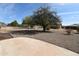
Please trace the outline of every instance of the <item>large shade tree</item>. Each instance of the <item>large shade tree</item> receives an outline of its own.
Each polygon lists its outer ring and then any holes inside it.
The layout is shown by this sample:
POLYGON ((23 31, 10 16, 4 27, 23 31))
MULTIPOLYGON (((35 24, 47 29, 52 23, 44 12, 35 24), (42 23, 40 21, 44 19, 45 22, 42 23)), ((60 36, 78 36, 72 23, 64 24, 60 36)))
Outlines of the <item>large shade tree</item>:
POLYGON ((33 21, 34 23, 35 21, 35 24, 43 27, 43 31, 46 31, 48 27, 51 27, 53 25, 60 25, 61 23, 59 16, 57 15, 55 11, 51 11, 50 8, 51 7, 41 7, 35 11, 34 12, 33 17, 32 15, 33 21))

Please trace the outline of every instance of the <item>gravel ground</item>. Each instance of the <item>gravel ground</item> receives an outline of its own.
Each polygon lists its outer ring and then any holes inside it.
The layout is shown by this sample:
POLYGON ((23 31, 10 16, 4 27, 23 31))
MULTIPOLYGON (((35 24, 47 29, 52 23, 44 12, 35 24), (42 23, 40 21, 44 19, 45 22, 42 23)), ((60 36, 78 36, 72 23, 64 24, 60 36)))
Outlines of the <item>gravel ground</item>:
POLYGON ((36 31, 38 32, 30 31, 32 32, 26 31, 22 30, 24 31, 18 31, 12 32, 12 35, 15 37, 27 37, 34 38, 44 41, 51 43, 56 45, 70 50, 75 52, 79 53, 79 34, 73 33, 71 34, 73 35, 68 35, 64 32, 66 31, 59 30, 55 31, 57 30, 51 30, 51 32, 40 32, 36 31))
POLYGON ((2 40, 11 38, 13 37, 9 34, 11 33, 0 33, 0 40, 2 40))

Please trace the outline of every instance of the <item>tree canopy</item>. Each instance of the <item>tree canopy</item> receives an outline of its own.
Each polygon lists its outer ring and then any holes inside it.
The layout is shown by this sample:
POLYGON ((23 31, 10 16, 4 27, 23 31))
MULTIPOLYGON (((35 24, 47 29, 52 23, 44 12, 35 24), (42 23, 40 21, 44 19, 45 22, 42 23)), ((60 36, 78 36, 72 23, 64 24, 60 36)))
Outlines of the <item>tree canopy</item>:
POLYGON ((36 25, 39 25, 43 27, 43 31, 47 31, 45 30, 49 27, 50 29, 51 25, 60 25, 61 23, 59 16, 57 15, 55 11, 51 11, 49 7, 41 7, 34 12, 32 17, 34 22, 35 22, 36 25))
POLYGON ((31 16, 27 16, 23 19, 22 26, 28 27, 31 27, 32 25, 32 17, 31 16))
POLYGON ((14 21, 8 24, 8 26, 15 26, 15 27, 20 25, 18 23, 15 19, 14 21))

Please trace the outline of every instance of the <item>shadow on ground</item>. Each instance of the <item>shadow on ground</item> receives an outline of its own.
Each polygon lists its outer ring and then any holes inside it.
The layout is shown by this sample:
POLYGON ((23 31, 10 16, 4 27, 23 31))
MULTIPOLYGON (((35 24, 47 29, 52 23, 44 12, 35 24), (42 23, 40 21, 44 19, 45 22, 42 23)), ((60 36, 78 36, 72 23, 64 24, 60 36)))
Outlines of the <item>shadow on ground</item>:
POLYGON ((72 34, 62 33, 64 34, 62 35, 74 35, 72 34))
POLYGON ((28 35, 32 35, 40 33, 53 33, 51 31, 47 31, 45 32, 41 30, 19 30, 15 31, 11 31, 10 33, 15 34, 26 35, 24 34, 28 35))
POLYGON ((79 34, 79 33, 75 33, 75 34, 79 34))

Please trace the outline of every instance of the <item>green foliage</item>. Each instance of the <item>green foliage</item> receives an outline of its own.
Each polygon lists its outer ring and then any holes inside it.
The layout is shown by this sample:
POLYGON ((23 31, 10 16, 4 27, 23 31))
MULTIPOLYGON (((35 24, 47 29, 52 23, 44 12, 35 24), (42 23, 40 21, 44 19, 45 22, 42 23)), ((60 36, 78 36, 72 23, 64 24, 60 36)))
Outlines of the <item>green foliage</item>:
POLYGON ((25 17, 22 23, 22 26, 27 27, 33 27, 32 20, 32 18, 30 17, 25 17))
POLYGON ((19 25, 17 21, 15 19, 14 21, 7 25, 11 26, 15 26, 15 27, 19 25))
POLYGON ((43 31, 46 31, 49 25, 51 28, 51 25, 55 25, 53 24, 57 25, 62 22, 60 21, 59 17, 59 15, 58 17, 55 11, 51 11, 49 7, 40 7, 39 9, 35 11, 32 17, 33 17, 33 22, 34 20, 35 25, 39 25, 43 27, 43 31))

